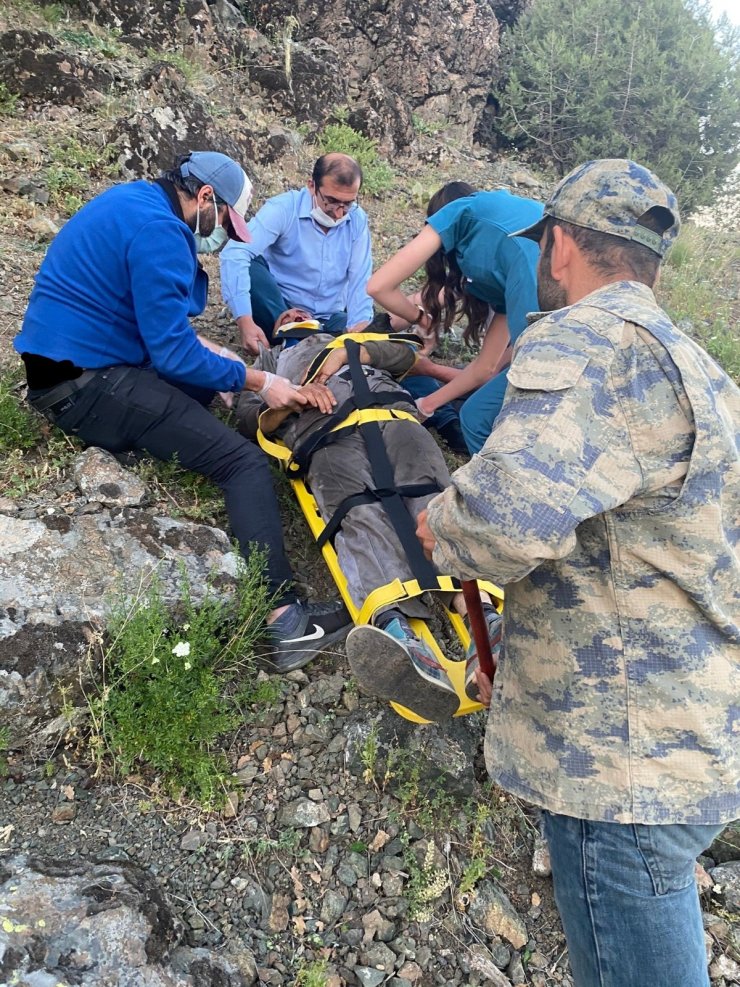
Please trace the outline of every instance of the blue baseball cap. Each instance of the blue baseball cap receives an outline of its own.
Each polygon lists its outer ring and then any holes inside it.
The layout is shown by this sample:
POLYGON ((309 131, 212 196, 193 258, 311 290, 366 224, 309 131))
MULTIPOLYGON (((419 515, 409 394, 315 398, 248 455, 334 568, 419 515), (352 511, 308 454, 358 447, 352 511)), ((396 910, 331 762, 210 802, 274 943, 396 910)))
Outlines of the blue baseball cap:
POLYGON ((203 183, 212 186, 216 196, 227 204, 233 229, 240 240, 246 243, 251 242, 251 236, 248 230, 246 216, 252 196, 252 183, 245 172, 238 163, 226 155, 219 152, 209 151, 194 151, 180 167, 180 171, 183 177, 193 176, 203 183))

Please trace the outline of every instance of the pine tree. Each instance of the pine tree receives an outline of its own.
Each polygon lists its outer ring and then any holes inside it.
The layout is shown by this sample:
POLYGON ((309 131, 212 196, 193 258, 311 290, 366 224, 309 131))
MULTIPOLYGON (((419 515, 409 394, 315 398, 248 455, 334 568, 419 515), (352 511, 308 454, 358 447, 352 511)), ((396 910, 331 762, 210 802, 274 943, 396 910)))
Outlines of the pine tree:
POLYGON ((552 164, 561 175, 580 162, 597 157, 630 157, 652 168, 678 194, 685 211, 710 200, 713 193, 740 160, 740 35, 725 18, 715 30, 704 4, 674 0, 537 0, 505 38, 503 60, 509 71, 499 95, 501 110, 497 128, 500 135, 540 164, 552 164))

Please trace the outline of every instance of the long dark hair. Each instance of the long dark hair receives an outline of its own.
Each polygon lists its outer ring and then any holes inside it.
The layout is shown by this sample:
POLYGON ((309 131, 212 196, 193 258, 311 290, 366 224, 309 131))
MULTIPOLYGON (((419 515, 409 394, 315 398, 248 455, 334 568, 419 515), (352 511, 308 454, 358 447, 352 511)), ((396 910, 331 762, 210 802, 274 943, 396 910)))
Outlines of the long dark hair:
MULTIPOLYGON (((469 344, 477 344, 488 321, 489 309, 487 303, 465 292, 465 280, 453 252, 447 253, 441 248, 428 259, 425 265, 426 280, 421 290, 422 304, 431 317, 431 327, 438 336, 443 332, 448 332, 454 321, 463 314, 468 322, 462 338, 469 344)), ((443 186, 429 200, 427 211, 429 217, 454 200, 474 194, 477 190, 471 185, 462 181, 452 181, 443 186)))

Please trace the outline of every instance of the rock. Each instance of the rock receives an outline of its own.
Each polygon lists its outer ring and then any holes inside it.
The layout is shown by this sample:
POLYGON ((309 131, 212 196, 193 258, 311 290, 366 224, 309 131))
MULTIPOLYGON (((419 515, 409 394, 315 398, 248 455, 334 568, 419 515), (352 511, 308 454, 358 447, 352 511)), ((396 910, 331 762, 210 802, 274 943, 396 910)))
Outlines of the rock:
POLYGON ((740 821, 734 821, 727 826, 715 839, 706 853, 718 864, 721 864, 729 861, 740 860, 740 821))
POLYGON ((34 240, 41 242, 50 242, 56 235, 59 231, 59 227, 48 217, 36 217, 27 221, 25 225, 34 240))
POLYGON ((474 783, 473 762, 475 753, 481 743, 483 732, 475 716, 460 717, 443 724, 418 725, 402 718, 388 707, 369 718, 367 708, 363 706, 350 716, 346 729, 345 762, 349 771, 360 777, 364 775, 363 751, 371 734, 377 747, 375 777, 384 778, 388 790, 395 793, 406 783, 408 772, 403 770, 403 763, 413 765, 420 789, 430 796, 441 791, 464 798, 472 793, 474 783), (387 771, 389 756, 393 770, 387 771))
POLYGON ((404 979, 413 984, 422 979, 423 975, 423 972, 417 963, 411 961, 407 961, 398 969, 398 977, 404 979))
POLYGON ((190 978, 192 983, 201 987, 250 987, 258 980, 257 967, 253 954, 237 942, 230 942, 225 950, 216 954, 205 948, 177 947, 172 953, 171 966, 174 971, 190 978))
MULTIPOLYGON (((349 122, 377 141, 388 151, 408 146, 414 138, 412 114, 431 125, 444 121, 449 133, 460 138, 471 137, 487 100, 496 68, 499 49, 497 20, 489 4, 468 0, 431 0, 421 5, 413 0, 393 0, 379 5, 371 0, 358 0, 349 10, 344 0, 330 0, 318 5, 309 0, 268 0, 259 5, 258 26, 286 23, 292 17, 297 24, 289 42, 295 58, 302 45, 308 47, 314 38, 330 39, 332 49, 319 57, 331 59, 331 73, 341 75, 346 94, 341 102, 350 108, 349 122)), ((315 95, 311 94, 304 116, 322 126, 325 106, 337 105, 336 81, 324 82, 324 75, 318 75, 315 95)), ((278 83, 284 93, 288 81, 272 79, 273 93, 278 83)), ((293 83, 297 102, 299 93, 294 73, 293 83)), ((250 76, 260 78, 251 63, 250 76)))
POLYGON ((190 830, 184 834, 180 842, 180 848, 185 851, 192 852, 198 849, 202 845, 207 842, 208 838, 206 834, 199 830, 190 830))
POLYGON ((58 824, 70 822, 76 818, 76 807, 72 804, 61 804, 56 806, 52 812, 52 822, 58 824))
POLYGON ((394 924, 387 919, 376 909, 362 917, 362 923, 364 931, 363 942, 367 943, 375 939, 384 942, 391 942, 396 934, 396 928, 394 924))
POLYGON ((534 875, 540 877, 549 877, 551 874, 551 863, 549 847, 545 838, 538 831, 534 838, 534 843, 531 868, 534 875))
POLYGON ((116 122, 108 137, 108 144, 115 149, 118 168, 124 178, 156 177, 173 166, 175 159, 196 147, 208 147, 226 154, 237 160, 249 161, 249 141, 235 141, 230 135, 221 133, 216 123, 204 104, 188 90, 180 73, 167 62, 158 62, 139 79, 138 87, 150 93, 149 104, 146 108, 116 122))
POLYGON ((740 983, 740 965, 728 956, 722 955, 711 963, 709 970, 709 975, 713 981, 723 977, 726 982, 735 984, 740 983))
MULTIPOLYGON (((130 862, 83 860, 77 855, 73 861, 15 855, 4 859, 0 877, 0 899, 4 904, 0 936, 3 979, 9 983, 57 984, 63 981, 89 987, 105 983, 136 983, 146 987, 183 984, 170 964, 170 957, 182 938, 183 927, 150 872, 130 862)), ((192 973, 200 969, 199 983, 238 987, 254 984, 256 976, 244 953, 215 957, 208 949, 182 951, 177 955, 177 966, 192 973)))
POLYGON ((496 965, 486 949, 482 946, 477 944, 473 944, 470 949, 470 967, 471 971, 475 971, 482 975, 485 979, 486 984, 490 984, 494 987, 510 987, 511 982, 507 976, 496 965))
POLYGON ((709 872, 714 884, 713 890, 714 894, 720 901, 726 910, 732 914, 740 914, 740 861, 731 861, 725 864, 712 868, 709 872))
POLYGON ((221 813, 224 819, 234 819, 238 815, 239 797, 236 792, 229 792, 226 797, 226 801, 221 813))
POLYGON ((375 970, 371 968, 363 966, 355 966, 354 972, 362 987, 378 987, 386 978, 386 974, 382 971, 375 970))
POLYGON ((268 929, 275 932, 283 931, 288 928, 289 920, 289 907, 291 899, 285 895, 274 895, 272 900, 270 914, 268 920, 268 929))
POLYGON ((127 507, 114 517, 107 510, 93 515, 70 516, 52 513, 30 521, 0 514, 0 668, 0 703, 9 732, 8 744, 11 749, 55 743, 70 723, 59 730, 59 717, 86 706, 85 691, 92 688, 100 649, 100 629, 115 600, 141 595, 148 576, 156 571, 166 605, 179 604, 182 566, 196 602, 201 599, 210 580, 216 591, 226 595, 234 589, 237 560, 225 533, 206 526, 156 517, 127 507))
POLYGON ((331 927, 343 916, 348 904, 348 897, 330 888, 326 892, 323 899, 320 915, 320 919, 326 926, 331 927))
POLYGON ((316 803, 307 798, 302 798, 283 806, 280 812, 280 820, 284 825, 299 828, 309 828, 318 826, 330 820, 330 815, 325 803, 316 803))
POLYGON ((513 907, 505 894, 488 881, 481 881, 472 895, 468 911, 470 919, 476 924, 484 928, 489 936, 500 936, 507 940, 515 949, 521 949, 526 945, 528 938, 525 924, 513 907))
POLYGON ((109 71, 61 48, 57 39, 43 31, 11 30, 0 35, 0 80, 8 85, 11 91, 38 102, 47 101, 56 105, 92 105, 102 101, 104 93, 109 91, 116 81, 109 71))
POLYGON ((123 468, 112 454, 102 449, 91 447, 78 455, 73 462, 73 475, 81 493, 91 501, 96 501, 109 506, 139 506, 144 503, 148 496, 147 488, 135 473, 123 468))

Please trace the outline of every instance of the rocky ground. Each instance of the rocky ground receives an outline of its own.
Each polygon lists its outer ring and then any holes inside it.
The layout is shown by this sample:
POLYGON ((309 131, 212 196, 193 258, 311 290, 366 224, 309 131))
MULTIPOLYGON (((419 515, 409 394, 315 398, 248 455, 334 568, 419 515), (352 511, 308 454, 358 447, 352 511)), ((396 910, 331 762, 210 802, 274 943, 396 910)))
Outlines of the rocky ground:
MULTIPOLYGON (((160 780, 142 765, 138 774, 113 778, 108 761, 96 766, 87 742, 88 728, 78 714, 62 717, 50 741, 35 735, 0 754, 0 983, 168 985, 296 984, 303 987, 528 984, 537 987, 572 984, 533 810, 487 784, 481 756, 483 714, 458 719, 448 727, 412 726, 387 708, 356 693, 342 649, 281 681, 278 699, 250 710, 239 730, 222 739, 232 775, 227 807, 212 813, 166 795, 160 780)), ((18 331, 31 284, 47 244, 71 207, 53 188, 75 188, 62 166, 85 178, 77 193, 84 199, 112 181, 101 152, 113 115, 136 108, 134 91, 89 105, 40 99, 0 118, 0 283, 0 369, 6 382, 19 365, 9 343, 18 331), (101 151, 99 164, 80 157, 85 148, 101 151)), ((544 186, 523 168, 429 129, 418 134, 409 156, 394 163, 397 178, 382 198, 362 201, 370 215, 378 264, 420 228, 426 199, 443 181, 460 177, 484 188, 503 183, 525 194, 541 194, 544 186)), ((117 513, 81 487, 74 471, 79 447, 41 425, 34 444, 8 451, 0 467, 0 522, 33 524, 44 518, 51 533, 82 520, 116 528, 117 513)), ((253 127, 284 150, 276 160, 260 157, 251 169, 260 198, 305 181, 317 150, 253 92, 240 117, 224 97, 214 118, 223 132, 253 127)), ((713 987, 740 982, 737 872, 731 868, 702 878, 713 987)), ((222 526, 224 513, 208 494, 139 466, 149 497, 128 511, 145 531, 161 516, 222 526)), ((334 595, 327 572, 286 489, 280 488, 288 547, 302 589, 315 598, 334 595)), ((233 327, 219 305, 218 264, 208 257, 212 303, 197 328, 233 345, 233 327)), ((47 27, 29 4, 15 2, 0 15, 0 30, 47 27)), ((114 68, 120 83, 142 67, 142 50, 124 47, 114 68)), ((200 68, 201 94, 235 94, 237 84, 200 68)), ((62 28, 70 36, 108 42, 91 21, 78 23, 68 14, 62 28)), ((714 847, 706 869, 740 855, 714 847)))

